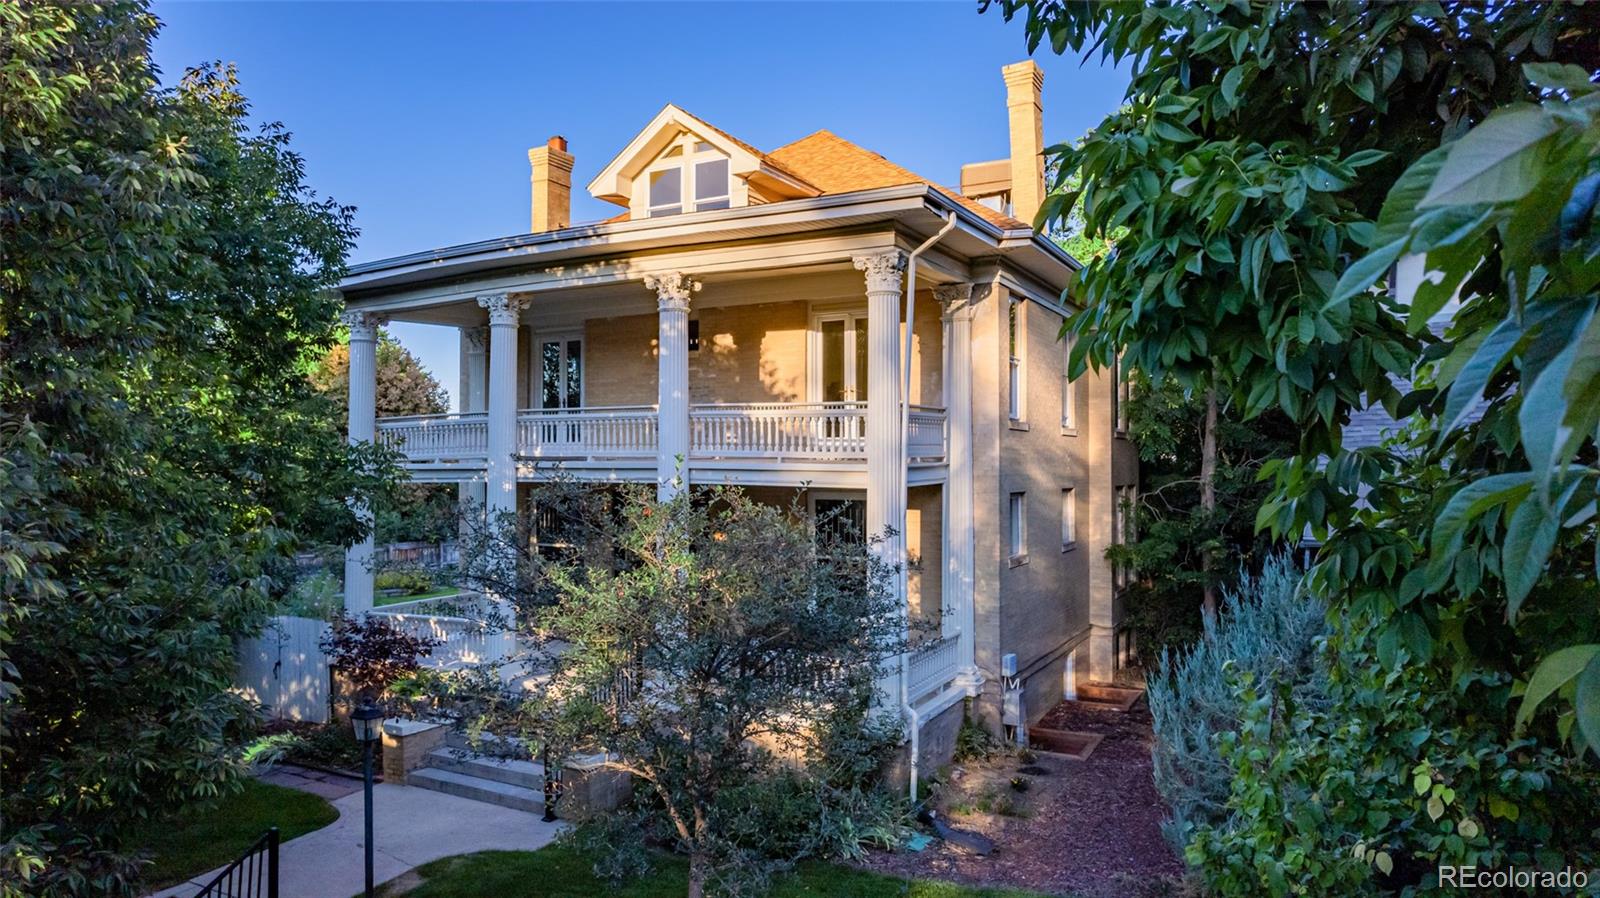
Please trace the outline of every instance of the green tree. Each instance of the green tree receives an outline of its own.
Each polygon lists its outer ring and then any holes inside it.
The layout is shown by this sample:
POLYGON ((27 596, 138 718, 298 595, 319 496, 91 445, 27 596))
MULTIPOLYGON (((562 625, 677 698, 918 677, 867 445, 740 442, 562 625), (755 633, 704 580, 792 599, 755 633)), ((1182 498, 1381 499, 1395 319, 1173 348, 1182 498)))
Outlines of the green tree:
MULTIPOLYGON (((380 417, 441 414, 448 410, 447 393, 443 387, 412 353, 386 332, 380 332, 376 353, 375 402, 376 414, 380 417)), ((349 359, 348 336, 343 341, 329 349, 309 374, 314 387, 336 405, 342 422, 348 418, 349 359)))
POLYGON ((0 68, 4 108, 0 296, 0 635, 4 730, 0 737, 0 890, 12 895, 138 894, 140 860, 133 849, 138 832, 185 804, 216 796, 237 784, 229 737, 253 712, 232 693, 233 639, 259 624, 280 584, 271 575, 302 538, 349 541, 361 531, 346 502, 383 484, 383 455, 345 447, 328 404, 309 389, 303 373, 333 340, 337 300, 329 295, 354 234, 349 209, 312 196, 281 126, 245 129, 246 106, 230 68, 194 69, 176 92, 159 89, 148 51, 158 24, 141 3, 68 4, 0 5, 6 50, 0 68))
MULTIPOLYGON (((815 526, 802 509, 764 505, 731 488, 709 489, 658 503, 650 490, 631 487, 600 492, 560 483, 539 488, 534 498, 546 552, 532 554, 475 542, 486 563, 463 559, 472 575, 514 606, 523 637, 536 645, 529 693, 464 719, 469 726, 525 736, 559 758, 572 751, 608 752, 605 767, 630 773, 643 788, 650 830, 690 858, 690 898, 745 885, 771 867, 809 854, 850 851, 871 831, 864 819, 837 820, 843 810, 874 804, 864 793, 883 762, 881 748, 898 744, 898 720, 874 723, 868 709, 881 668, 904 647, 904 614, 890 590, 890 575, 863 540, 839 526, 815 526), (767 808, 755 797, 789 782, 779 757, 808 760, 805 806, 816 810, 792 830, 756 819, 767 808)), ((497 526, 502 534, 525 534, 534 523, 505 520, 497 526)), ((623 829, 622 842, 638 845, 638 830, 623 829)), ((506 535, 503 542, 526 546, 525 537, 506 535)))
MULTIPOLYGON (((1527 93, 1516 77, 1519 62, 1582 51, 1581 26, 1594 12, 1556 4, 1481 4, 1053 3, 1002 0, 1006 16, 1024 15, 1029 45, 1088 51, 1133 65, 1126 103, 1077 146, 1051 147, 1061 179, 1081 175, 1083 192, 1048 197, 1039 220, 1058 219, 1081 200, 1090 236, 1128 228, 1115 253, 1085 268, 1079 292, 1086 309, 1067 324, 1078 336, 1074 365, 1110 365, 1117 355, 1156 381, 1168 376, 1205 402, 1210 423, 1224 403, 1246 418, 1277 407, 1300 429, 1299 453, 1308 459, 1334 453, 1350 410, 1379 402, 1396 412, 1401 396, 1392 379, 1406 374, 1420 346, 1385 296, 1370 293, 1329 309, 1334 286, 1351 257, 1362 252, 1388 188, 1405 166, 1508 99, 1527 93)), ((1202 431, 1202 505, 1211 508, 1215 466, 1215 428, 1202 431)), ((1355 497, 1329 488, 1318 499, 1324 506, 1352 507, 1355 497)))
MULTIPOLYGON (((377 417, 441 414, 448 410, 447 391, 411 352, 386 332, 380 332, 376 353, 375 406, 377 417)), ((451 539, 456 494, 453 485, 407 484, 395 489, 391 495, 372 504, 377 543, 451 539)), ((309 374, 312 385, 336 406, 338 419, 343 427, 348 417, 349 351, 347 336, 323 355, 309 374)))

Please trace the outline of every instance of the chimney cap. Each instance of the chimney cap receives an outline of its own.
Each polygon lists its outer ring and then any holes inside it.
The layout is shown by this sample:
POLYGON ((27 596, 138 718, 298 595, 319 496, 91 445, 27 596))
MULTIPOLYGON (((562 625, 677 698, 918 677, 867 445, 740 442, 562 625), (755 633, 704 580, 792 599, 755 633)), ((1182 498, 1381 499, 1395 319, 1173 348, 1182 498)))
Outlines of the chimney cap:
POLYGON ((564 152, 568 151, 568 143, 566 137, 559 135, 554 135, 549 138, 547 142, 548 147, 564 152))

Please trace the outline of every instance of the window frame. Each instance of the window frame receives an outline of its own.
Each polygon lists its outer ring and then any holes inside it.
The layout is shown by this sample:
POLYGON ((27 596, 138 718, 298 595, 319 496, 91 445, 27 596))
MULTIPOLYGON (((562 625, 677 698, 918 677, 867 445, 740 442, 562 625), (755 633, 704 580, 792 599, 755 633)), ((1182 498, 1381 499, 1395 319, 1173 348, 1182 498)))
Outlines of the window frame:
POLYGON ((1061 401, 1062 405, 1061 416, 1061 431, 1063 435, 1075 436, 1078 432, 1077 421, 1077 395, 1076 382, 1070 375, 1071 355, 1076 343, 1076 334, 1068 334, 1062 341, 1061 401))
POLYGON ((661 153, 640 175, 644 180, 644 209, 646 218, 666 217, 672 215, 732 208, 733 192, 731 158, 713 145, 690 132, 684 132, 663 149, 661 153), (698 195, 699 181, 698 163, 721 160, 728 163, 728 173, 722 194, 701 199, 698 195), (676 205, 650 205, 651 179, 657 172, 678 171, 680 199, 676 205), (702 144, 707 148, 698 149, 702 144))
POLYGON ((1009 391, 1008 418, 1010 426, 1016 429, 1027 429, 1028 416, 1027 399, 1028 386, 1027 377, 1027 316, 1026 301, 1019 297, 1012 297, 1007 312, 1007 332, 1009 371, 1008 387, 1009 391))
POLYGON ((1062 495, 1061 520, 1062 552, 1067 552, 1076 548, 1078 543, 1077 532, 1077 499, 1075 487, 1071 486, 1064 486, 1061 491, 1062 495))
POLYGON ((1025 491, 1014 491, 1009 493, 1008 504, 1009 521, 1008 519, 1009 560, 1012 567, 1028 563, 1027 501, 1025 491))
POLYGON ((1122 356, 1118 354, 1114 367, 1114 391, 1113 398, 1114 432, 1117 437, 1124 437, 1128 435, 1130 423, 1128 406, 1132 396, 1132 385, 1122 356))

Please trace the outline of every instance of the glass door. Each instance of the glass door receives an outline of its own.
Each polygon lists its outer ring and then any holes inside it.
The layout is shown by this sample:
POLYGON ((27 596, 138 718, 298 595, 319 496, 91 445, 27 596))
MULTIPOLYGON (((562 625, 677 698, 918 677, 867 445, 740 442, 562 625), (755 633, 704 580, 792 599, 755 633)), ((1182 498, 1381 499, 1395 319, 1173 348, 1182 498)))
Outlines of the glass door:
MULTIPOLYGON (((538 340, 538 360, 540 375, 538 396, 540 409, 550 412, 563 410, 575 412, 582 407, 583 342, 580 336, 550 336, 538 340)), ((559 423, 552 417, 541 417, 539 440, 546 445, 557 444, 577 444, 581 442, 581 426, 578 422, 559 423)))
MULTIPOLYGON (((817 323, 819 344, 818 359, 818 376, 814 379, 813 390, 816 400, 836 411, 841 410, 838 404, 864 402, 868 399, 867 321, 864 315, 838 313, 820 316, 817 323)), ((864 436, 864 420, 861 415, 849 414, 840 416, 828 415, 823 434, 829 438, 860 438, 864 436)))

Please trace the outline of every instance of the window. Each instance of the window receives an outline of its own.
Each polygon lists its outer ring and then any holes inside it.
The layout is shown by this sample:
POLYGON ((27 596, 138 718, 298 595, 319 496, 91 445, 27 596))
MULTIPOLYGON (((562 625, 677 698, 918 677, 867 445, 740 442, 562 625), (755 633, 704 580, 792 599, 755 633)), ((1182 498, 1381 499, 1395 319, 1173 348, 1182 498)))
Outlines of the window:
POLYGON ((1061 533, 1062 551, 1068 551, 1076 546, 1076 504, 1075 489, 1068 487, 1061 490, 1061 533))
POLYGON ((1061 427, 1064 434, 1076 433, 1076 392, 1074 383, 1069 374, 1071 354, 1076 342, 1076 335, 1069 335, 1062 341, 1061 398, 1061 427))
MULTIPOLYGON (((1137 538, 1134 523, 1134 507, 1136 500, 1135 486, 1125 485, 1116 487, 1114 492, 1115 500, 1113 515, 1113 542, 1117 545, 1127 545, 1137 538)), ((1116 564, 1114 571, 1114 584, 1117 589, 1125 588, 1130 581, 1132 572, 1126 564, 1116 564)))
POLYGON ((649 217, 672 215, 693 211, 705 211, 730 208, 731 202, 731 185, 729 160, 710 144, 685 134, 663 153, 647 172, 647 213, 649 217))
POLYGON ((1010 558, 1012 565, 1027 563, 1026 505, 1024 492, 1012 492, 1010 496, 1009 503, 1010 515, 1009 520, 1010 558))
POLYGON ((1026 421, 1026 368, 1025 364, 1026 348, 1026 323, 1025 310, 1020 301, 1012 301, 1008 310, 1009 382, 1010 401, 1009 406, 1009 418, 1014 424, 1026 421))
POLYGON ((1126 435, 1129 428, 1129 403, 1132 393, 1131 376, 1119 355, 1113 371, 1115 382, 1114 404, 1115 422, 1115 427, 1117 435, 1126 435))

